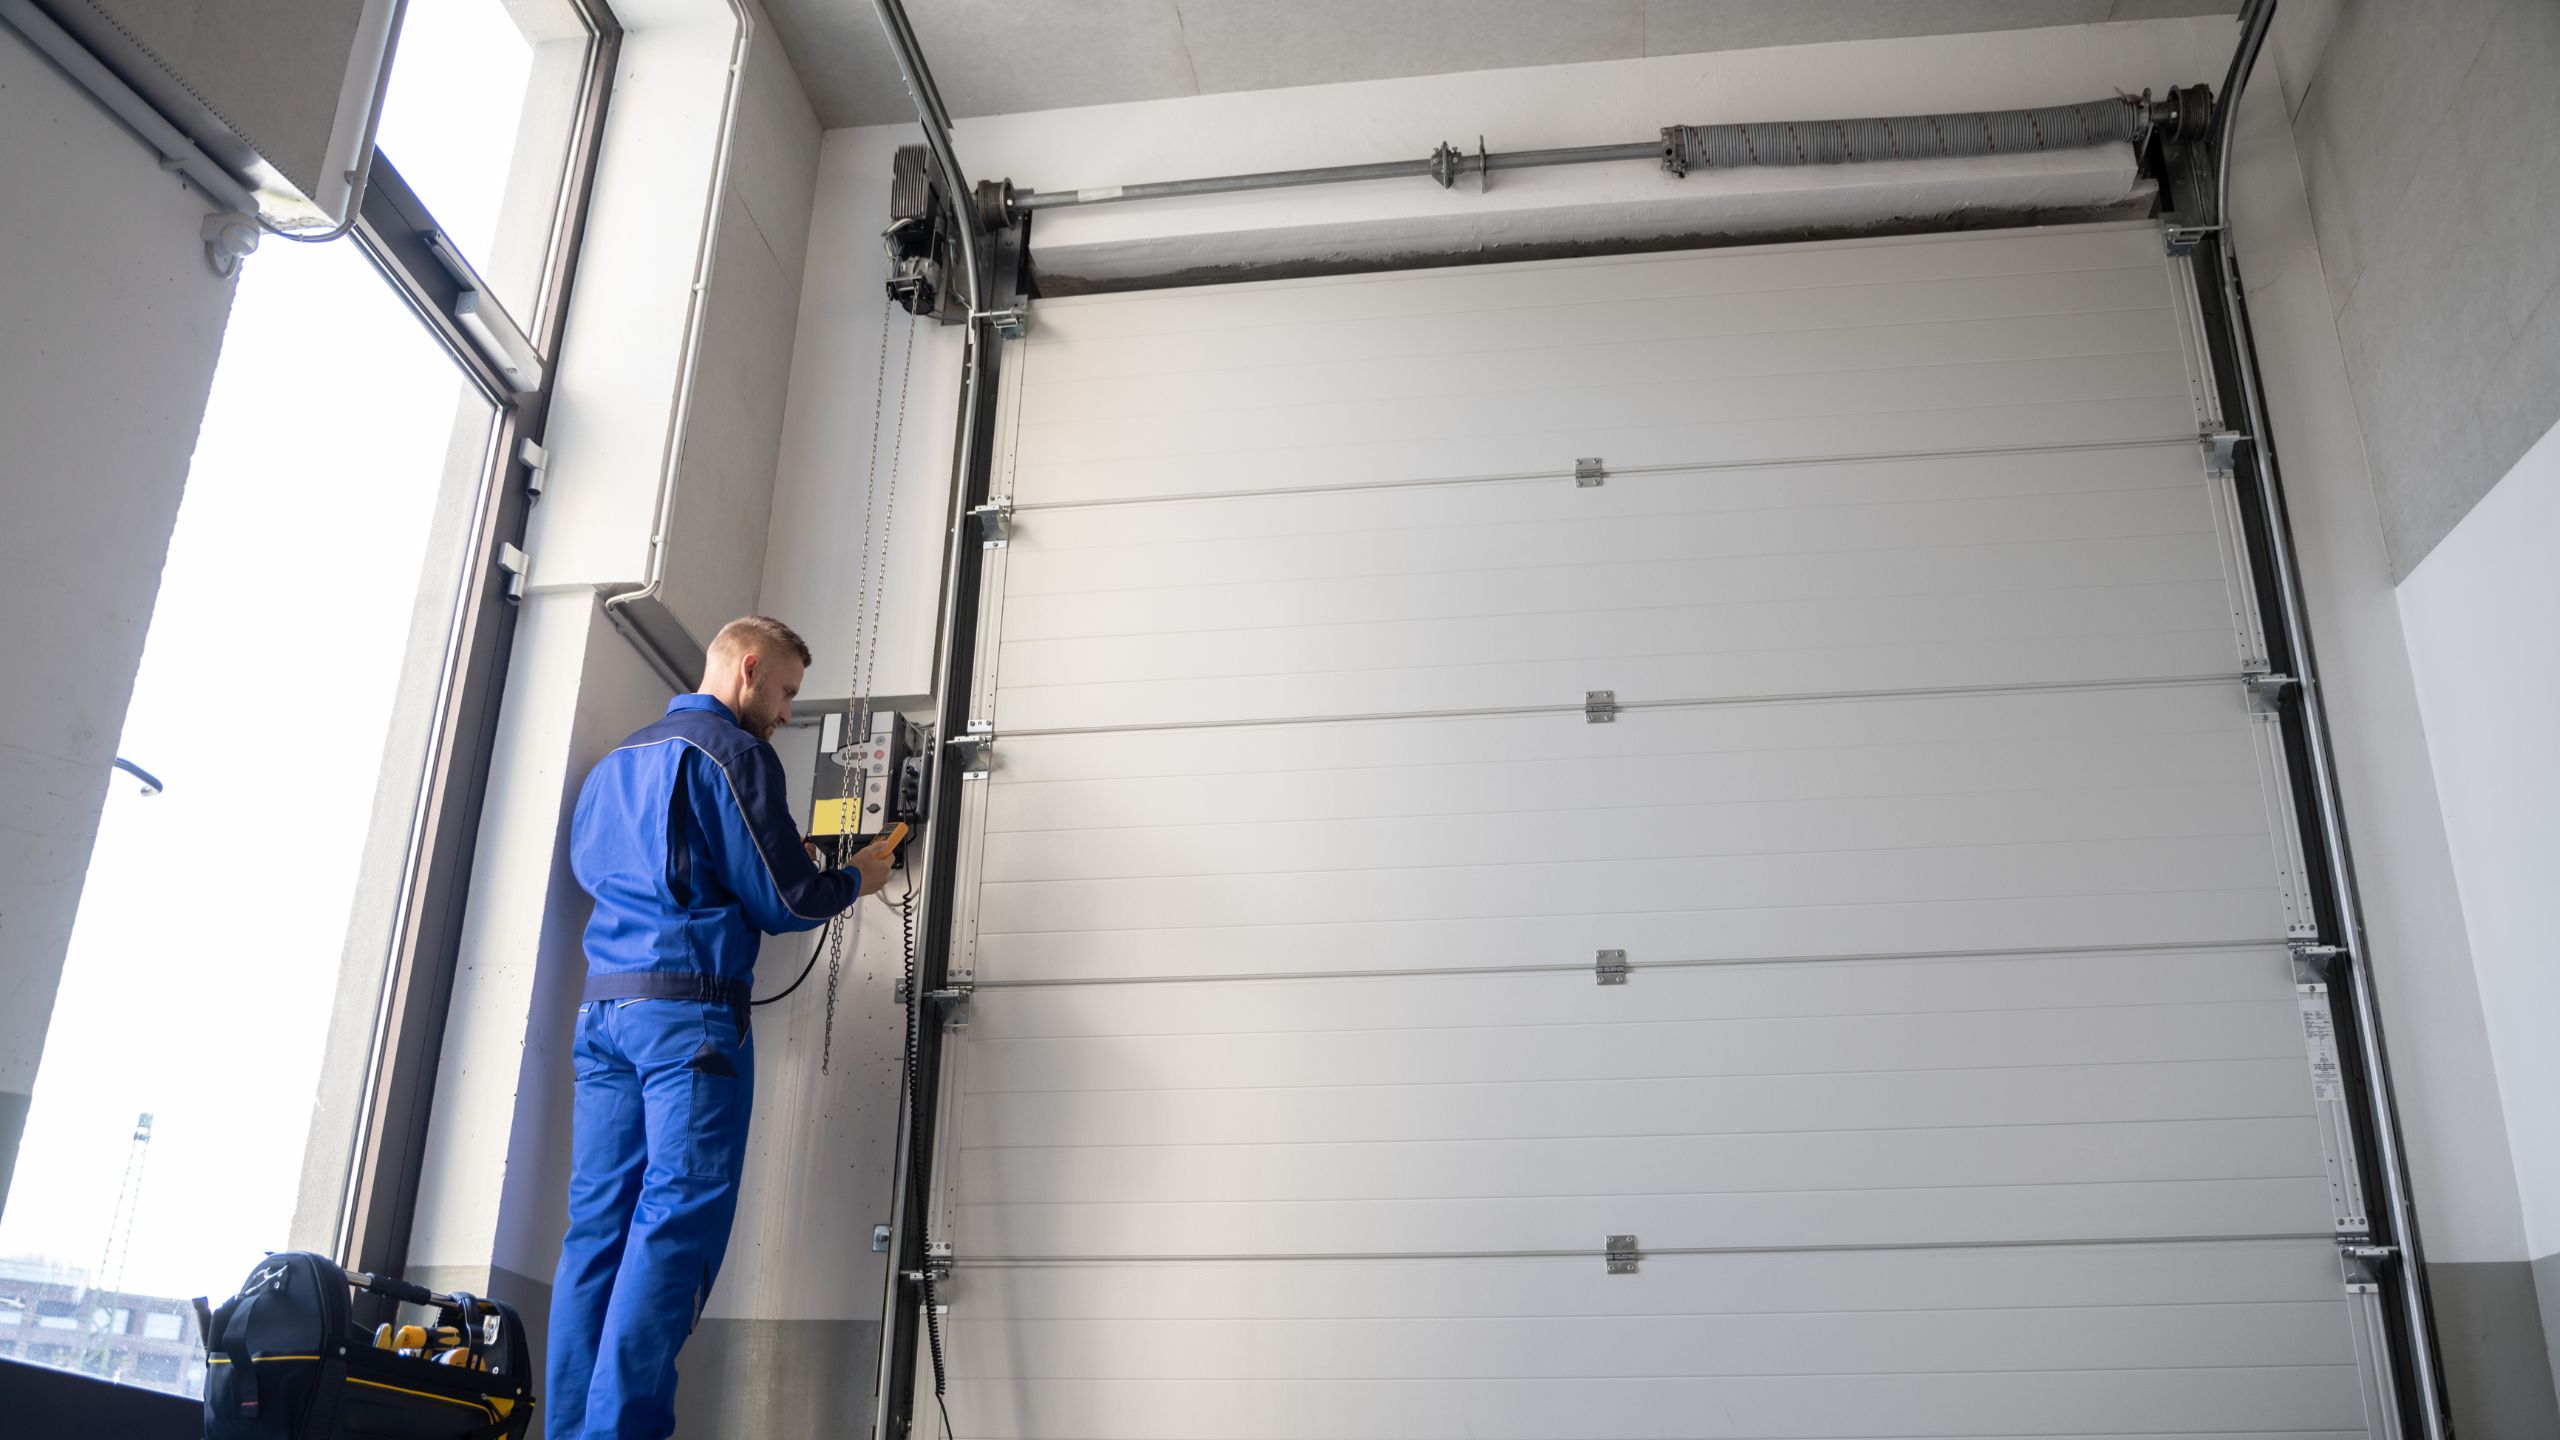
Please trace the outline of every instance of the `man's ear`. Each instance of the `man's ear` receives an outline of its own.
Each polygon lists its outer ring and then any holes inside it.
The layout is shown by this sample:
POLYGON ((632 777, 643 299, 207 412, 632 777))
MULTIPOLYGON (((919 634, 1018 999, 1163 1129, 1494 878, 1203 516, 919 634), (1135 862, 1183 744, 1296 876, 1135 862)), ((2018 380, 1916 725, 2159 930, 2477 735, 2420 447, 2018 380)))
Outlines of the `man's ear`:
POLYGON ((755 681, 761 655, 751 649, 742 654, 739 661, 741 678, 744 683, 751 684, 755 681))

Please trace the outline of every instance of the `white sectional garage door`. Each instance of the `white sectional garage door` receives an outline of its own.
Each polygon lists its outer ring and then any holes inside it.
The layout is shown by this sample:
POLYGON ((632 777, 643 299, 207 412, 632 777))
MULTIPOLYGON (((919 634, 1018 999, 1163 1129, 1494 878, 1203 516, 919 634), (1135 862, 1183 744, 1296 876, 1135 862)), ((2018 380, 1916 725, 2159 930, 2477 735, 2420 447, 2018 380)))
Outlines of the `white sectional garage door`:
POLYGON ((2226 496, 2197 444, 2196 347, 2155 229, 2117 226, 1471 268, 1040 303, 1006 371, 997 488, 1014 502, 1009 544, 989 554, 978 712, 997 732, 989 774, 966 785, 962 951, 979 991, 947 1055, 933 1229, 958 1251, 945 1326, 958 1433, 1074 1440, 1210 1438, 2363 1436, 2375 1377, 2337 1262, 2338 1187, 2287 949, 2295 858, 2271 738, 2239 679, 2257 656, 2226 496), (1609 1237, 1634 1236, 1633 1273, 1611 1273, 1609 1237))

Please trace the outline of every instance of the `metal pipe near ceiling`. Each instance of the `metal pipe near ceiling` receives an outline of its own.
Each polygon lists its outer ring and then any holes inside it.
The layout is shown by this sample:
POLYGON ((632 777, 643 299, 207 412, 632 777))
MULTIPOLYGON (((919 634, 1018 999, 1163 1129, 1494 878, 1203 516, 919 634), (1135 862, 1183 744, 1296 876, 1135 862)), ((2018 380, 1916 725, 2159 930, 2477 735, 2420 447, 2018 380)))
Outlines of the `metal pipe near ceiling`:
POLYGON ((2212 117, 2205 142, 2215 164, 2216 208, 2208 220, 2222 229, 2200 249, 2214 264, 2227 321, 2259 505, 2263 515, 2281 628, 2294 674, 2303 749, 2327 872, 2335 937, 2354 1003, 2354 1043, 2364 1076, 2364 1109, 2389 1232, 2384 1238, 2398 1249, 2396 1294, 2421 1437, 2442 1440, 2447 1434, 2438 1359, 2428 1313, 2421 1247, 2397 1121, 2356 881, 2345 831, 2322 688, 2308 635, 2305 600, 2285 508, 2276 448, 2268 420, 2239 268, 2230 246, 2229 196, 2238 104, 2273 18, 2275 0, 2253 0, 2212 117))
POLYGON ((1506 152, 1465 153, 1446 143, 1422 159, 1323 167, 1059 191, 1007 191, 1003 198, 1008 214, 1151 199, 1425 176, 1447 189, 1469 174, 1483 181, 1491 172, 1578 164, 1655 161, 1677 178, 1694 171, 1991 156, 2143 142, 2160 114, 2148 97, 2119 96, 2080 104, 2017 110, 1853 119, 1665 127, 1658 141, 1506 152))

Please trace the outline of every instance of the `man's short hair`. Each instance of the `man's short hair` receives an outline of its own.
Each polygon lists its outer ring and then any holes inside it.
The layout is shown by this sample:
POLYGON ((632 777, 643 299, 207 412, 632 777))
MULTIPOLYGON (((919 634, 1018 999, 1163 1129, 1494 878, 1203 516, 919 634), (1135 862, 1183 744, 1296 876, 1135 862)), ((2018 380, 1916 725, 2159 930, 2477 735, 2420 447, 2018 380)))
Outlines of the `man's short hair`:
POLYGON ((813 663, 812 653, 803 638, 784 622, 768 616, 750 615, 729 621, 713 638, 708 652, 716 653, 726 650, 740 650, 767 656, 791 654, 806 668, 813 663))

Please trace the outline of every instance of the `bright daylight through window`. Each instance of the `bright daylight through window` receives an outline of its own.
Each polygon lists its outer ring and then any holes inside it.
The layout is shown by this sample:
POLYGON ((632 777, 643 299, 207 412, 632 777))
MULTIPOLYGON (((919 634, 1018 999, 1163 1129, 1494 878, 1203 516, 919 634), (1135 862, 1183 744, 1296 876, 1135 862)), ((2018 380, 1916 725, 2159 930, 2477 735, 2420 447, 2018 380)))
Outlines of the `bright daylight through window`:
MULTIPOLYGON (((117 775, 101 818, 0 1233, 0 1354, 165 1390, 199 1394, 205 1371, 189 1297, 226 1295, 265 1251, 334 1248, 382 989, 457 608, 467 597, 467 546, 490 477, 496 410, 351 240, 309 247, 271 239, 243 267, 119 747, 164 790, 117 775)), ((494 0, 409 5, 378 144, 521 326, 536 325, 592 34, 573 7, 494 0)))

